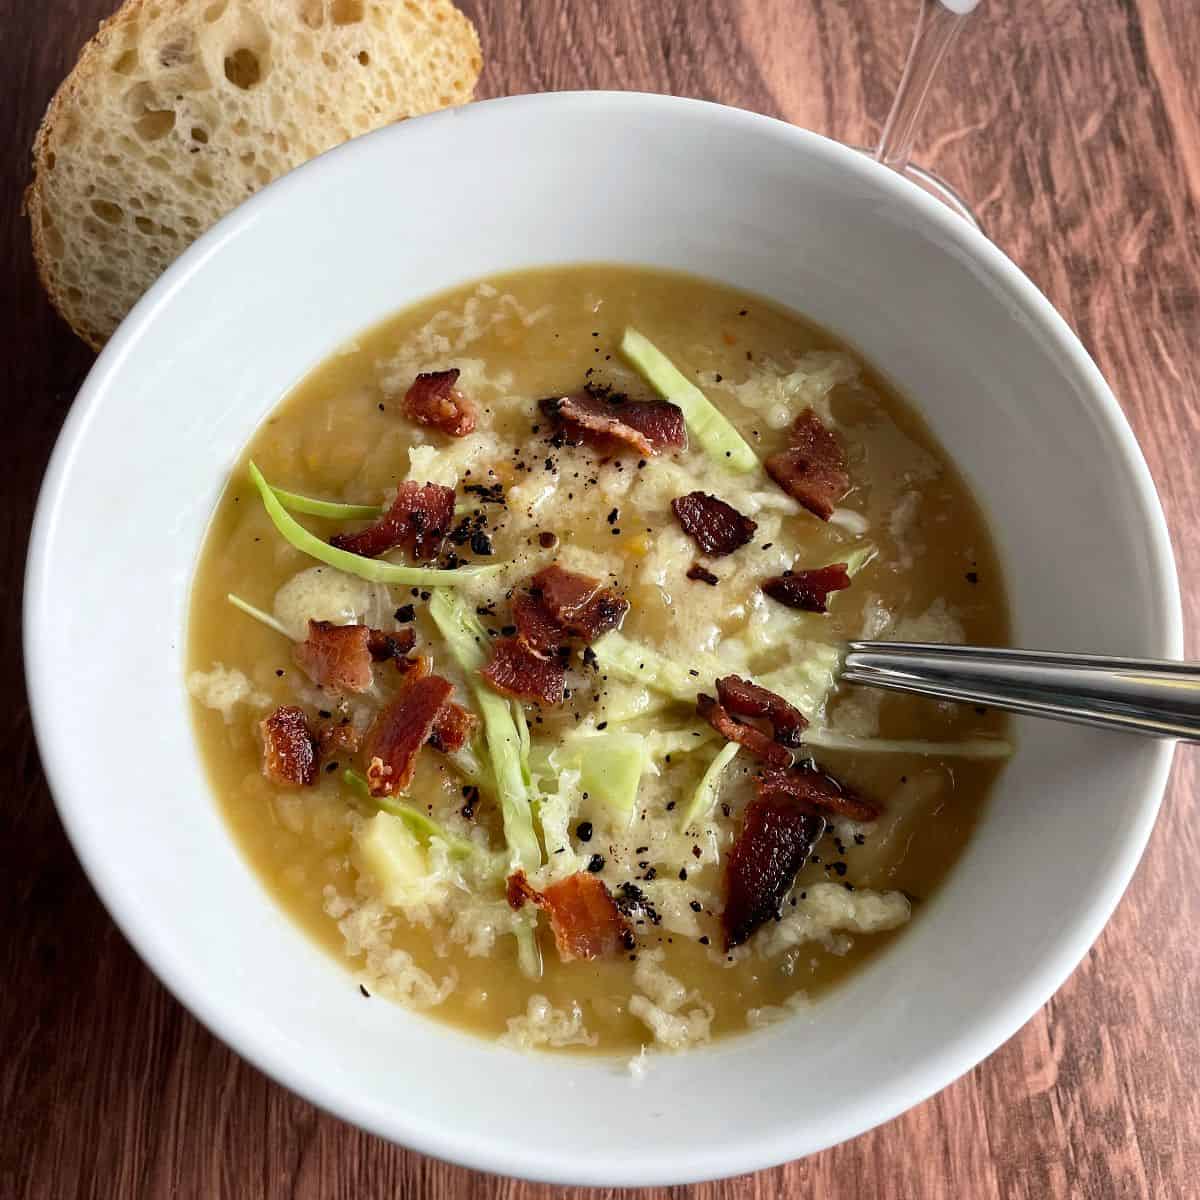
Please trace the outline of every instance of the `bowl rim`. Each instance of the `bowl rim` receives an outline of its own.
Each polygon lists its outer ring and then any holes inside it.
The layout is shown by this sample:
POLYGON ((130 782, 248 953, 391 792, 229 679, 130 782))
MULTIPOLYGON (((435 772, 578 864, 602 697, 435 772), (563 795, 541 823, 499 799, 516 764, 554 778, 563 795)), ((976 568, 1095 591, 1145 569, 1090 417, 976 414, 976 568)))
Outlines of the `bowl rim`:
POLYGON ((918 1072, 893 1084, 879 1102, 820 1145, 797 1146, 796 1132, 771 1136, 748 1134, 682 1166, 666 1152, 612 1164, 602 1177, 544 1146, 523 1147, 456 1134, 426 1115, 378 1110, 345 1086, 315 1078, 297 1061, 271 1052, 232 1014, 211 1002, 201 984, 152 938, 73 815, 79 800, 68 796, 56 761, 63 748, 49 705, 52 633, 38 623, 46 595, 45 580, 66 481, 111 378, 121 369, 159 313, 223 244, 275 207, 282 206, 316 172, 351 169, 357 156, 377 153, 435 121, 471 122, 501 113, 520 122, 530 109, 583 114, 603 110, 669 119, 677 113, 771 137, 783 153, 799 150, 849 177, 870 181, 990 276, 1066 360, 1122 454, 1143 518, 1158 606, 1144 618, 1157 633, 1164 658, 1183 656, 1183 623, 1177 575, 1167 526, 1150 472, 1121 408, 1087 351, 1048 299, 998 247, 922 189, 857 150, 781 120, 713 102, 644 92, 570 91, 503 97, 424 116, 359 137, 307 162, 246 200, 193 243, 137 303, 93 365, 65 419, 41 484, 27 555, 23 609, 23 644, 26 680, 35 735, 48 785, 71 846, 109 913, 145 964, 201 1023, 255 1067, 311 1103, 384 1138, 459 1165, 536 1180, 592 1185, 654 1185, 717 1178, 770 1167, 857 1136, 922 1102, 982 1061, 1030 1020, 1074 970, 1112 915, 1140 860, 1162 801, 1173 758, 1174 742, 1161 742, 1148 769, 1132 834, 1075 929, 1065 931, 1038 970, 1014 986, 1001 1012, 944 1047, 918 1072))

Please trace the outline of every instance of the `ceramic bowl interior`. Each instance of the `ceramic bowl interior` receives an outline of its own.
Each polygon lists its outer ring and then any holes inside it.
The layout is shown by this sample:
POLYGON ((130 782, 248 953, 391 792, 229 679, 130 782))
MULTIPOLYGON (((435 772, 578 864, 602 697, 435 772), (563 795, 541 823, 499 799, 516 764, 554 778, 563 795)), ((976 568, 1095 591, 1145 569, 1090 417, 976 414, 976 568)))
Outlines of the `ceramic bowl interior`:
POLYGON ((803 312, 847 339, 915 401, 985 504, 1007 572, 1018 644, 1131 655, 1180 655, 1179 599, 1164 523, 1146 467, 1117 405, 1082 347, 1027 279, 986 240, 909 183, 842 146, 763 117, 693 101, 598 92, 509 99, 407 122, 339 148, 263 191, 193 246, 144 299, 101 357, 71 412, 46 480, 30 555, 26 603, 27 664, 39 746, 66 828, 102 899, 151 968, 216 1033, 278 1080, 350 1121, 435 1155, 502 1173, 591 1184, 660 1184, 737 1173, 796 1157, 854 1135, 926 1097, 980 1060, 1026 1021, 1077 964, 1124 890, 1152 826, 1170 762, 1169 746, 1081 729, 1021 723, 1018 750, 962 862, 902 939, 804 1017, 685 1056, 656 1058, 640 1087, 611 1059, 516 1055, 380 1001, 364 1003, 340 966, 315 948, 270 900, 223 827, 196 753, 182 679, 188 589, 205 526, 238 450, 284 392, 331 351, 383 316, 456 283, 528 265, 617 260, 683 269, 759 292, 803 312))

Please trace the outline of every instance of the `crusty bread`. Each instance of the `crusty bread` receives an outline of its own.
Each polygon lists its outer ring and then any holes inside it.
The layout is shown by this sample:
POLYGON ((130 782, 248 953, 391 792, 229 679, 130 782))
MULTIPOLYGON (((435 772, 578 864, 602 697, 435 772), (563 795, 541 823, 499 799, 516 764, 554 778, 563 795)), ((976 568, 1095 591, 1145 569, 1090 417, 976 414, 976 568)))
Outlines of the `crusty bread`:
POLYGON ((469 20, 447 0, 128 0, 88 44, 49 106, 34 146, 34 180, 26 197, 39 273, 51 300, 84 340, 99 349, 137 299, 190 242, 248 195, 300 163, 347 139, 390 122, 470 100, 482 64, 477 35, 469 20))

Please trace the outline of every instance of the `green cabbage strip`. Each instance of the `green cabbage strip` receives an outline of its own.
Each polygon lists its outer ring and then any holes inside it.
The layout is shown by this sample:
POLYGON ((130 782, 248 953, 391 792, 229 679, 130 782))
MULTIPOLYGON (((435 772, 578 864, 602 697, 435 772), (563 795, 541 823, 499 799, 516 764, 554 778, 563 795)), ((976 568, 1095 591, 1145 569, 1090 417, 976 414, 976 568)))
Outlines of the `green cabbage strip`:
POLYGON ((533 826, 529 791, 522 759, 522 739, 509 701, 490 690, 478 675, 485 663, 486 631, 462 598, 446 589, 437 589, 427 607, 451 654, 466 675, 483 719, 484 734, 501 809, 506 840, 516 864, 531 872, 541 865, 542 855, 533 826))
POLYGON ((451 766, 468 784, 477 788, 481 791, 494 794, 495 788, 488 765, 479 760, 476 743, 472 742, 456 751, 444 754, 444 758, 451 766))
POLYGON ((570 738, 554 756, 554 763, 561 768, 577 769, 580 773, 579 788, 589 799, 599 803, 620 820, 628 821, 634 813, 641 778, 649 762, 647 739, 643 735, 628 731, 608 731, 591 734, 583 734, 570 738))
POLYGON ((647 736, 647 751, 652 759, 665 759, 675 755, 689 753, 706 745, 717 738, 715 730, 708 724, 698 725, 694 727, 676 730, 652 731, 647 736))
POLYGON ((967 739, 956 742, 941 742, 863 737, 841 734, 826 728, 811 728, 803 734, 805 744, 825 750, 861 753, 894 753, 975 759, 1005 758, 1011 755, 1013 748, 1010 742, 1002 739, 983 738, 967 739))
POLYGON ((520 701, 515 699, 510 702, 512 707, 513 720, 518 736, 518 753, 522 777, 532 799, 534 793, 533 779, 531 761, 531 735, 524 708, 520 701))
POLYGON ((698 692, 709 686, 718 672, 716 666, 693 677, 688 670, 652 648, 631 640, 618 631, 612 631, 595 642, 592 647, 600 669, 624 681, 640 684, 680 702, 694 704, 698 692))
POLYGON ((471 579, 503 569, 506 563, 455 571, 407 566, 363 557, 334 547, 308 531, 291 516, 254 463, 250 461, 248 468, 250 476, 259 492, 264 507, 277 530, 293 547, 327 565, 372 582, 397 585, 424 585, 450 588, 467 584, 471 579))
POLYGON ((526 905, 522 913, 517 916, 518 923, 513 931, 517 944, 519 968, 528 979, 539 979, 543 973, 543 959, 536 935, 536 910, 530 905, 526 905))
MULTIPOLYGON (((271 490, 284 508, 290 511, 334 520, 373 519, 382 515, 386 508, 382 505, 363 505, 329 501, 305 496, 272 486, 271 490)), ((463 516, 475 512, 480 505, 469 501, 458 501, 455 506, 455 516, 463 516)))
POLYGON ((872 542, 866 542, 846 556, 844 560, 847 572, 852 578, 878 555, 878 549, 872 542))
POLYGON ((269 488, 285 509, 302 514, 337 520, 342 519, 369 519, 379 517, 384 510, 382 505, 364 505, 327 501, 305 496, 272 486, 269 488))
POLYGON ((714 756, 698 785, 691 799, 680 816, 679 827, 681 831, 686 829, 696 821, 706 817, 715 803, 722 775, 739 751, 739 744, 735 742, 727 742, 714 756))
POLYGON ((630 327, 625 330, 620 349, 625 357, 662 396, 681 409, 690 435, 710 458, 735 471, 747 473, 760 466, 756 454, 731 423, 697 386, 685 377, 665 355, 637 330, 630 327))
POLYGON ((233 593, 229 593, 226 598, 229 603, 266 626, 279 633, 289 640, 293 640, 292 635, 277 618, 270 614, 253 606, 233 593))
POLYGON ((841 664, 839 651, 834 647, 812 642, 803 644, 804 656, 789 664, 754 677, 754 682, 784 698, 800 710, 812 721, 819 716, 829 695, 835 687, 841 664))
POLYGON ((427 841, 436 837, 445 842, 451 854, 460 858, 472 856, 477 852, 477 847, 468 840, 451 833, 440 824, 416 807, 390 796, 372 796, 367 779, 350 768, 343 773, 343 779, 361 800, 388 814, 401 819, 414 835, 427 841))

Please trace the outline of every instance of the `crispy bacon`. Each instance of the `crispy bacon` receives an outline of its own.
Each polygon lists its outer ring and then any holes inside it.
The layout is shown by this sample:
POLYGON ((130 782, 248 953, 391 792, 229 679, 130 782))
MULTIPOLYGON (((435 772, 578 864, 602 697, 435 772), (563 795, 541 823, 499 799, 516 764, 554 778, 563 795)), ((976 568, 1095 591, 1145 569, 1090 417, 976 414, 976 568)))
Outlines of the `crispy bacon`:
POLYGON ((462 748, 468 739, 476 723, 475 716, 454 701, 447 701, 439 710, 429 737, 429 742, 435 749, 447 753, 452 753, 462 748))
POLYGON ((394 660, 397 670, 410 681, 427 676, 432 673, 433 659, 427 655, 419 655, 412 654, 394 660))
POLYGON ((364 625, 336 625, 327 621, 309 620, 307 640, 296 645, 293 652, 295 661, 314 683, 332 692, 363 692, 372 685, 372 656, 369 649, 371 631, 364 625))
POLYGON ((318 727, 317 736, 321 759, 328 759, 337 754, 353 755, 358 751, 361 741, 360 735, 348 718, 344 718, 339 722, 325 721, 318 727))
POLYGON ((415 642, 415 634, 410 628, 391 635, 357 624, 339 626, 330 622, 309 620, 307 639, 294 648, 295 661, 314 683, 334 693, 363 692, 372 685, 372 661, 396 660, 398 667, 415 642))
POLYGON ((310 730, 304 712, 296 706, 281 706, 259 723, 264 745, 263 773, 270 782, 277 785, 296 786, 310 786, 315 783, 318 771, 318 744, 310 730))
POLYGON ((552 564, 533 575, 530 582, 531 590, 542 602, 549 613, 568 633, 589 643, 606 633, 619 627, 629 607, 628 602, 612 590, 603 588, 598 581, 588 576, 552 564))
POLYGON ((548 911, 559 955, 564 962, 612 957, 634 946, 634 937, 630 925, 618 908, 606 885, 596 876, 585 871, 576 873, 552 884, 540 892, 530 884, 523 870, 518 870, 508 878, 506 891, 509 904, 517 911, 528 901, 548 911))
POLYGON ((367 777, 371 794, 375 796, 392 795, 405 790, 411 783, 419 750, 433 730, 440 711, 452 693, 453 687, 446 679, 429 674, 408 683, 377 716, 366 737, 364 752, 368 764, 367 777))
POLYGON ((719 703, 730 713, 738 716, 764 718, 772 727, 774 740, 784 746, 795 747, 800 745, 802 732, 808 725, 808 721, 800 711, 782 697, 734 674, 716 680, 719 703))
POLYGON ((796 420, 791 431, 789 448, 768 458, 765 463, 766 470, 785 492, 792 496, 818 518, 828 521, 836 504, 848 490, 850 482, 844 449, 837 434, 826 427, 812 408, 807 408, 796 420))
POLYGON ((541 402, 542 410, 560 423, 567 442, 573 446, 585 442, 606 453, 615 454, 631 448, 644 456, 657 455, 666 450, 687 448, 686 427, 682 410, 667 401, 633 401, 612 397, 595 391, 585 390, 564 397, 546 399, 541 402))
POLYGON ((436 557, 453 522, 455 499, 454 489, 431 483, 404 482, 400 485, 396 498, 390 508, 376 523, 356 533, 337 535, 330 539, 333 546, 365 557, 376 557, 398 546, 404 546, 414 558, 422 560, 436 557))
POLYGON ((686 578, 695 581, 702 582, 710 586, 715 586, 720 582, 718 577, 698 562, 694 562, 686 573, 686 578))
POLYGON ((371 629, 369 633, 367 647, 372 659, 377 662, 396 661, 399 666, 415 645, 415 631, 409 627, 392 633, 371 629))
POLYGON ((458 368, 442 371, 418 374, 404 397, 404 407, 407 416, 418 423, 434 427, 451 436, 462 437, 474 431, 477 421, 476 407, 456 387, 460 372, 458 368))
POLYGON ((747 805, 739 833, 727 857, 725 875, 725 902, 722 917, 726 951, 744 942, 761 926, 777 915, 797 873, 808 858, 825 830, 826 822, 823 817, 806 811, 786 797, 773 798, 760 796, 747 805))
POLYGON ((834 778, 806 762, 790 770, 766 768, 755 779, 756 790, 760 798, 774 802, 786 799, 799 806, 809 813, 839 817, 858 822, 869 822, 877 819, 881 811, 879 805, 857 794, 834 778))
POLYGON ((793 760, 792 752, 755 727, 738 721, 715 698, 701 693, 697 698, 697 713, 727 740, 737 742, 772 766, 784 768, 789 767, 793 760))
POLYGON ((565 670, 561 660, 547 660, 534 653, 515 637, 506 637, 494 642, 491 661, 480 673, 493 689, 502 694, 521 699, 532 699, 551 706, 561 703, 565 693, 565 670))
POLYGON ((761 584, 761 588, 768 596, 790 607, 814 613, 825 613, 828 609, 828 596, 830 592, 850 587, 851 581, 847 563, 836 563, 820 568, 786 572, 782 575, 770 578, 761 584))
POLYGON ((570 639, 568 632, 553 616, 542 599, 529 593, 520 593, 512 602, 513 623, 516 627, 518 640, 533 653, 544 658, 557 657, 570 639))
POLYGON ((729 554, 752 540, 758 524, 744 516, 729 504, 714 496, 698 490, 672 500, 672 508, 684 532, 694 539, 703 552, 712 557, 721 557, 729 554))

